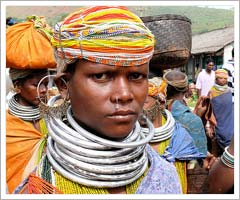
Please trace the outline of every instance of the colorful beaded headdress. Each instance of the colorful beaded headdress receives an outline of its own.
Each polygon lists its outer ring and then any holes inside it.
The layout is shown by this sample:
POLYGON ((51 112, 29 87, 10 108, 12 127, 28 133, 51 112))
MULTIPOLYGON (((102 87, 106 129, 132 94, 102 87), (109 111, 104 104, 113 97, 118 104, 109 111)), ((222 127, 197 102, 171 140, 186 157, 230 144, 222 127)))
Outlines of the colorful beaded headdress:
POLYGON ((69 15, 61 22, 55 25, 54 38, 53 36, 52 43, 54 47, 56 47, 57 58, 64 59, 65 63, 70 63, 77 59, 85 59, 93 62, 117 66, 137 66, 149 62, 153 54, 155 41, 154 36, 148 28, 143 23, 140 18, 125 8, 120 6, 93 6, 89 7, 86 7, 69 15))
POLYGON ((150 96, 155 97, 159 95, 160 93, 166 97, 166 89, 167 85, 166 80, 165 82, 162 78, 158 77, 153 77, 155 78, 149 79, 148 86, 148 96, 150 96))

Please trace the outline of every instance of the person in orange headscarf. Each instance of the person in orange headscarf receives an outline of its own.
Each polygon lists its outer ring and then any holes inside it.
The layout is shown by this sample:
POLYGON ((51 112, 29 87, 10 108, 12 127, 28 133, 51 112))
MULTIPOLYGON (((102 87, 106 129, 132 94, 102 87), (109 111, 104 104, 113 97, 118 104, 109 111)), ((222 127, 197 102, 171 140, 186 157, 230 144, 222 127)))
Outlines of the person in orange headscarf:
POLYGON ((56 65, 53 54, 53 49, 46 34, 45 25, 41 18, 34 16, 34 17, 25 22, 19 23, 7 29, 6 38, 6 53, 7 67, 10 67, 9 74, 10 78, 13 84, 15 93, 9 101, 6 113, 6 180, 9 193, 14 193, 17 187, 35 168, 39 162, 44 148, 48 131, 43 117, 40 112, 39 107, 40 101, 45 101, 48 87, 48 80, 46 79, 40 85, 39 81, 48 74, 47 68, 55 67, 56 65), (39 83, 39 93, 36 91, 39 83))

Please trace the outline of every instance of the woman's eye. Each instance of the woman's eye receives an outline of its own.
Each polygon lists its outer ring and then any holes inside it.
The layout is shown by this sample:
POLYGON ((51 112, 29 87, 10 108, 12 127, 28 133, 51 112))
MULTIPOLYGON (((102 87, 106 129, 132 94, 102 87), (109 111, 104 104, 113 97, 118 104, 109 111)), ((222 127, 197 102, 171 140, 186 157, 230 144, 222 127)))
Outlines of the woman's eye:
POLYGON ((143 74, 139 73, 132 73, 131 75, 130 73, 129 79, 132 80, 139 80, 144 78, 145 76, 143 74))
POLYGON ((46 82, 41 82, 40 86, 38 81, 38 83, 33 83, 34 88, 35 87, 38 87, 39 84, 39 87, 44 85, 44 87, 48 87, 48 81, 44 81, 46 82))
POLYGON ((103 81, 111 79, 111 74, 107 73, 98 73, 100 74, 95 74, 93 75, 93 79, 100 81, 103 81))
POLYGON ((35 87, 39 86, 38 85, 38 83, 31 84, 35 87))

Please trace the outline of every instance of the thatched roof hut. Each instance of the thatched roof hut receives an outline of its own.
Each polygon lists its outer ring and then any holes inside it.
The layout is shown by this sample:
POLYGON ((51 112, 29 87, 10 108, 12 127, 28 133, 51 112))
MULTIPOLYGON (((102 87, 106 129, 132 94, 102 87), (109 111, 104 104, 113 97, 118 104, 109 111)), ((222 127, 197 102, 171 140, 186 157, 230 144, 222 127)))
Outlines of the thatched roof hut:
POLYGON ((192 54, 211 53, 217 52, 226 46, 234 41, 234 27, 227 27, 229 28, 225 28, 212 31, 201 34, 195 35, 192 38, 192 48, 191 52, 192 54))

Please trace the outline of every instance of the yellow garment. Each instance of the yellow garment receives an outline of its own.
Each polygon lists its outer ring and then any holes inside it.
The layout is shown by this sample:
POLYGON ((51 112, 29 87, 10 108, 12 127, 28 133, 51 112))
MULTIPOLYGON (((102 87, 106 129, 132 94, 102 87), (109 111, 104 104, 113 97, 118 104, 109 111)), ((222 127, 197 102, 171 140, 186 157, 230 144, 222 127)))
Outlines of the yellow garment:
MULTIPOLYGON (((186 168, 187 166, 186 161, 175 161, 174 165, 175 165, 180 181, 182 188, 183 195, 184 194, 188 193, 187 192, 187 172, 186 168)), ((161 156, 163 154, 168 145, 169 145, 170 141, 171 138, 168 139, 159 143, 158 150, 158 152, 161 156)), ((163 116, 162 118, 162 124, 163 126, 166 122, 166 120, 163 116)))
MULTIPOLYGON (((79 184, 64 177, 57 172, 55 170, 54 174, 55 182, 57 188, 65 194, 109 194, 109 192, 107 188, 97 188, 89 186, 85 186, 81 184, 79 184)), ((129 194, 135 194, 136 191, 142 180, 147 173, 147 170, 142 176, 132 183, 128 185, 126 185, 126 193, 129 194)))
POLYGON ((213 98, 218 96, 227 92, 229 92, 229 88, 227 86, 225 90, 220 90, 215 87, 216 86, 211 86, 213 87, 210 89, 210 94, 211 98, 213 98))
POLYGON ((39 120, 41 132, 35 129, 33 125, 29 122, 24 121, 19 118, 12 115, 7 112, 6 113, 6 174, 8 189, 9 193, 12 193, 15 189, 34 169, 37 165, 39 163, 46 139, 47 133, 47 128, 44 119, 39 120))

